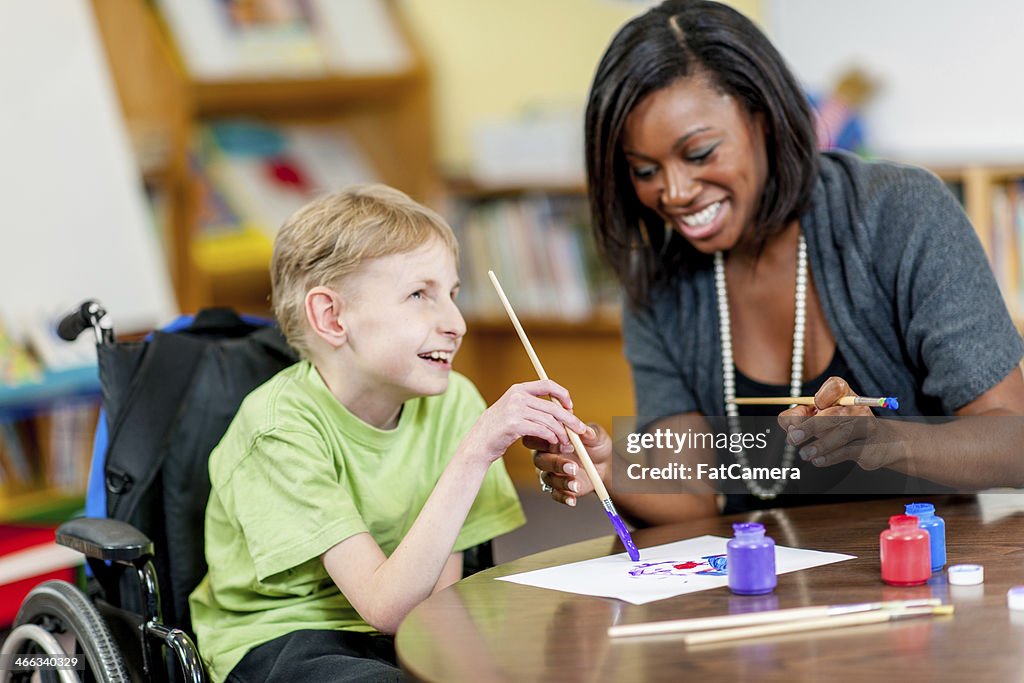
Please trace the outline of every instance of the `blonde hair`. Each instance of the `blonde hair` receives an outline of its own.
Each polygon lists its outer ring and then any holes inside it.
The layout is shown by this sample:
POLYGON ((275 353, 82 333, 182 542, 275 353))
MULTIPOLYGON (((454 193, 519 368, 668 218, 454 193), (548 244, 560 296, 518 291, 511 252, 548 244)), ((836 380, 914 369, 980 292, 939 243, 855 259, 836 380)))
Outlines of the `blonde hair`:
POLYGON ((305 296, 313 288, 319 286, 336 287, 368 260, 415 250, 433 238, 438 239, 458 258, 458 244, 450 226, 439 214, 419 204, 400 191, 381 184, 352 185, 312 201, 291 215, 280 229, 275 240, 271 264, 272 303, 274 313, 287 340, 303 358, 309 358, 308 327, 305 312, 305 296))

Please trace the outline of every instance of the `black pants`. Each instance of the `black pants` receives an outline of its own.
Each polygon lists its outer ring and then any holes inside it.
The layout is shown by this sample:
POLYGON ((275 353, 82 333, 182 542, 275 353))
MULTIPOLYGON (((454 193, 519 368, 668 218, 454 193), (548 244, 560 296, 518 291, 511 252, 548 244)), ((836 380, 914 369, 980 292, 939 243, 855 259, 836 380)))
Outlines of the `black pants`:
POLYGON ((397 666, 393 638, 386 636, 336 630, 298 630, 259 646, 248 652, 227 677, 227 683, 319 682, 347 683, 368 682, 401 682, 403 678, 397 666))

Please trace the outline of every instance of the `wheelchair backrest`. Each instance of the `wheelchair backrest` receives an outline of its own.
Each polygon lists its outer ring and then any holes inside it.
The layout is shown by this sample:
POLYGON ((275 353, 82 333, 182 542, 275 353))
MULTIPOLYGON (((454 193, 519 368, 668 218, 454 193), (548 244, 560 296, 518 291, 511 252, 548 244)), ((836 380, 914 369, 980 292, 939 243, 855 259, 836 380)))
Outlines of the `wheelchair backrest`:
POLYGON ((208 309, 200 312, 188 327, 171 332, 156 332, 148 341, 131 344, 118 343, 99 357, 109 435, 104 467, 107 516, 133 524, 151 538, 156 546, 156 567, 161 591, 164 623, 191 631, 187 598, 206 572, 204 552, 204 515, 210 489, 207 461, 211 451, 218 444, 246 394, 298 359, 276 327, 250 323, 227 309, 208 309), (111 377, 122 386, 105 386, 111 377))

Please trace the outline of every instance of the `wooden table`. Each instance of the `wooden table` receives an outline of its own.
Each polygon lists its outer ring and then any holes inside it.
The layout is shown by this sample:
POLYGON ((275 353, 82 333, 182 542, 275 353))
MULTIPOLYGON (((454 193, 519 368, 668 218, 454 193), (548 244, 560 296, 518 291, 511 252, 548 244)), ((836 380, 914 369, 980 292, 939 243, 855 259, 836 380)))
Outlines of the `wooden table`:
POLYGON ((979 563, 985 567, 985 584, 971 587, 947 585, 945 572, 935 574, 926 586, 903 588, 889 587, 880 580, 879 534, 911 498, 786 509, 700 520, 634 532, 634 541, 641 548, 707 534, 730 537, 734 521, 761 521, 779 545, 853 554, 856 559, 780 575, 775 593, 764 596, 737 596, 724 587, 640 605, 495 581, 496 577, 622 552, 615 537, 599 538, 532 555, 479 573, 424 601, 402 624, 395 639, 400 663, 412 679, 447 683, 461 681, 685 681, 697 675, 716 680, 1024 681, 1024 612, 1011 612, 1005 604, 1008 587, 1024 583, 1024 504, 1016 512, 1005 503, 1021 503, 1021 495, 987 494, 980 501, 971 496, 919 498, 935 502, 937 514, 946 519, 948 563, 979 563), (799 606, 934 597, 955 605, 955 615, 688 648, 675 636, 609 640, 609 625, 799 606))

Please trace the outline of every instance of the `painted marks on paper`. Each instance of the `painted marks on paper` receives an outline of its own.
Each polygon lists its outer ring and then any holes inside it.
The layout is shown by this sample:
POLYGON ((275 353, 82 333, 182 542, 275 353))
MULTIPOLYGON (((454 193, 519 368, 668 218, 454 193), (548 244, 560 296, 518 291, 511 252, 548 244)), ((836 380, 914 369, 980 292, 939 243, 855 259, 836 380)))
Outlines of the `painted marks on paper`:
POLYGON ((687 560, 683 561, 669 560, 657 562, 639 563, 629 570, 629 575, 634 578, 651 577, 662 579, 673 577, 687 577, 696 575, 715 576, 726 576, 726 554, 721 554, 704 556, 697 560, 687 560))

